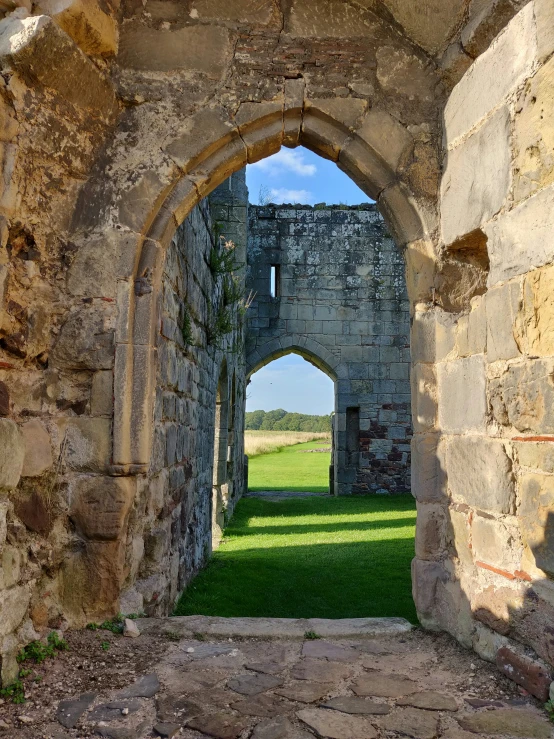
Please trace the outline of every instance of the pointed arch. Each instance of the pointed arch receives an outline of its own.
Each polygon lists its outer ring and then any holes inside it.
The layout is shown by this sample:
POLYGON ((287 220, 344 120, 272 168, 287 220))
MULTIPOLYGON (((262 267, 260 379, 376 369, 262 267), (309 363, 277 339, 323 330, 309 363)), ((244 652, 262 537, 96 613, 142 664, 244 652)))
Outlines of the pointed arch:
POLYGON ((312 364, 323 372, 334 382, 342 376, 344 372, 338 359, 322 345, 309 337, 293 335, 294 336, 284 336, 279 339, 274 339, 259 347, 248 355, 246 363, 247 380, 260 369, 275 360, 292 353, 297 354, 312 364))
MULTIPOLYGON (((221 107, 204 109, 193 118, 187 135, 168 144, 165 148, 178 162, 181 172, 171 185, 161 186, 158 197, 151 199, 151 209, 142 216, 142 235, 136 234, 139 249, 132 274, 122 281, 118 300, 119 324, 122 328, 116 339, 113 468, 118 475, 146 471, 150 460, 153 390, 154 392, 158 297, 165 251, 177 228, 196 204, 233 173, 246 165, 275 153, 283 145, 292 147, 302 144, 325 158, 333 160, 367 193, 376 200, 398 245, 403 245, 426 238, 429 232, 424 212, 400 176, 398 155, 391 158, 389 141, 385 135, 379 136, 371 125, 384 127, 390 132, 391 120, 373 119, 365 101, 357 99, 312 101, 304 100, 303 80, 290 80, 299 84, 296 94, 300 102, 295 107, 286 97, 294 98, 293 90, 285 84, 285 100, 273 103, 243 103, 232 122, 221 107)), ((333 367, 332 357, 322 359, 317 347, 312 356, 321 359, 326 372, 333 367)), ((309 354, 305 346, 299 345, 299 349, 309 354)), ((404 131, 399 122, 393 124, 404 131)))

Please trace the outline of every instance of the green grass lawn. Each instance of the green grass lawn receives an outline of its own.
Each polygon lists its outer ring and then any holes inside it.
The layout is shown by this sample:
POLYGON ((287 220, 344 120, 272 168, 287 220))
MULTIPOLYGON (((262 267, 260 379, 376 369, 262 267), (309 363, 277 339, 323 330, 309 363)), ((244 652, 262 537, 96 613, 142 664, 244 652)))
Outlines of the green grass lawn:
POLYGON ((410 562, 414 555, 415 503, 409 494, 387 497, 323 497, 286 500, 275 502, 252 498, 239 501, 222 543, 205 570, 199 574, 182 596, 175 611, 175 615, 202 615, 267 617, 324 618, 402 616, 416 624, 416 615, 411 595, 410 562))
POLYGON ((300 450, 329 447, 331 443, 324 440, 318 440, 284 448, 280 451, 253 457, 249 459, 249 490, 284 490, 300 492, 329 492, 329 469, 331 453, 304 453, 300 450))

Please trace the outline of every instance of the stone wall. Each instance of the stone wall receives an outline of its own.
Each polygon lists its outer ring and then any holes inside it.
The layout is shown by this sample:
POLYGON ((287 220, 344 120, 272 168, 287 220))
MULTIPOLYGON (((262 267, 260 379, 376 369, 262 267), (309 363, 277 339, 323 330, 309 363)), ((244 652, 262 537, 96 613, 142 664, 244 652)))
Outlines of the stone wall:
MULTIPOLYGON (((179 594, 207 560, 219 540, 221 528, 243 490, 243 441, 245 388, 243 320, 237 303, 225 303, 224 284, 232 275, 214 273, 210 260, 224 249, 213 225, 211 207, 218 208, 219 227, 235 237, 238 223, 246 224, 244 173, 236 177, 241 199, 235 198, 230 180, 194 209, 179 228, 167 249, 158 299, 156 398, 153 413, 154 435, 152 461, 146 473, 131 477, 106 476, 111 461, 110 442, 115 374, 99 343, 94 354, 88 325, 79 324, 69 338, 63 353, 73 358, 85 343, 91 349, 94 372, 85 364, 80 373, 79 395, 51 368, 42 372, 41 393, 11 383, 11 370, 1 370, 0 401, 2 417, 0 421, 0 441, 11 453, 0 458, 0 488, 18 488, 14 494, 0 496, 0 652, 3 680, 10 680, 17 672, 15 658, 18 648, 67 620, 83 625, 96 614, 111 614, 110 602, 117 597, 121 612, 163 614, 170 612, 179 594), (223 311, 229 318, 233 330, 219 334, 214 325, 223 311), (49 402, 66 413, 56 419, 48 419, 49 402), (94 576, 87 572, 88 591, 81 590, 87 567, 96 567, 94 576), (224 430, 215 421, 217 409, 223 407, 224 430), (216 436, 225 442, 219 459, 216 452, 216 436), (116 542, 117 532, 125 525, 126 539, 116 542), (121 594, 111 588, 118 581, 121 594)), ((136 291, 150 293, 146 279, 136 284, 136 291)), ((69 272, 70 281, 75 273, 75 266, 69 272)))
POLYGON ((367 204, 353 207, 267 206, 250 206, 249 217, 247 290, 255 292, 255 299, 248 313, 246 345, 247 353, 247 373, 251 373, 279 356, 294 351, 321 368, 335 382, 335 408, 333 460, 336 494, 409 491, 411 421, 410 404, 409 306, 405 288, 404 261, 375 206, 367 204), (272 265, 277 275, 276 296, 270 294, 270 277, 272 265))
POLYGON ((228 181, 195 208, 176 232, 166 255, 162 282, 154 422, 154 449, 149 474, 141 479, 136 503, 130 515, 127 549, 127 577, 121 603, 123 612, 145 612, 149 615, 168 613, 180 593, 209 558, 213 548, 218 546, 222 528, 243 490, 245 380, 243 346, 243 320, 237 304, 226 301, 224 284, 232 279, 232 274, 213 271, 213 255, 225 250, 216 231, 223 230, 229 238, 238 236, 237 222, 244 223, 246 218, 244 171, 228 181), (216 323, 223 314, 229 316, 232 331, 220 332, 216 323), (211 209, 217 210, 218 229, 214 229, 211 209), (232 184, 241 185, 240 199, 234 195, 232 184))
POLYGON ((554 246, 552 128, 554 109, 554 18, 551 2, 530 2, 474 64, 454 89, 444 114, 447 151, 441 191, 442 263, 437 283, 444 296, 435 295, 435 304, 415 304, 412 337, 414 352, 414 492, 418 500, 417 557, 414 563, 414 592, 423 623, 447 629, 488 659, 494 659, 500 645, 523 643, 550 664, 554 664, 553 618, 554 614, 554 426, 553 405, 554 347, 552 290, 554 283, 554 246))

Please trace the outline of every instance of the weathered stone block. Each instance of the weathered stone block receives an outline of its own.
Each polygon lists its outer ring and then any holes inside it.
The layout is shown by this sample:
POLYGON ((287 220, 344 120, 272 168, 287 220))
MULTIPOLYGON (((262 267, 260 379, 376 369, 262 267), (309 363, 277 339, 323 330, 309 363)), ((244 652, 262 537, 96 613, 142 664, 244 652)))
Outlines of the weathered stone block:
POLYGON ((34 477, 39 476, 52 467, 53 461, 50 437, 47 431, 43 425, 39 420, 35 419, 25 423, 22 427, 22 431, 25 444, 25 453, 21 475, 24 477, 34 477))
MULTIPOLYGON (((322 156, 333 161, 337 162, 342 149, 350 137, 349 129, 338 125, 328 117, 322 117, 315 112, 311 114, 305 113, 303 117, 301 136, 301 143, 316 151, 322 156)), ((344 167, 347 172, 350 172, 348 158, 344 158, 344 167)))
POLYGON ((550 577, 554 577, 554 477, 549 475, 526 473, 520 477, 519 485, 520 497, 519 517, 521 532, 524 544, 528 547, 537 567, 550 577))
POLYGON ((397 245, 402 246, 428 237, 428 229, 423 216, 415 200, 405 187, 401 183, 391 185, 380 193, 378 199, 379 208, 386 222, 397 245))
POLYGON ((554 473, 554 444, 548 441, 527 441, 525 442, 515 442, 514 447, 517 454, 517 458, 520 466, 526 467, 548 473, 554 473))
POLYGON ((516 364, 509 366, 499 379, 490 385, 489 396, 495 419, 502 425, 510 424, 520 431, 538 434, 546 434, 554 432, 554 360, 529 360, 524 364, 516 364))
POLYGON ((90 540, 101 541, 115 540, 121 535, 127 522, 128 515, 134 498, 136 482, 133 478, 91 477, 79 477, 73 484, 71 490, 71 502, 69 515, 74 522, 80 534, 90 540))
POLYGON ((276 102, 244 103, 240 106, 235 118, 239 128, 240 135, 246 145, 248 152, 248 162, 253 163, 278 152, 282 145, 284 133, 283 128, 283 104, 281 100, 276 102))
POLYGON ((534 0, 534 9, 537 27, 538 53, 539 61, 543 61, 554 52, 554 8, 550 0, 534 0))
POLYGON ((504 443, 499 440, 475 436, 450 438, 446 450, 446 470, 449 488, 454 498, 459 501, 481 509, 507 514, 512 512, 514 501, 514 483, 511 459, 507 456, 504 443))
POLYGON ((522 550, 519 533, 513 521, 505 520, 497 520, 481 515, 475 515, 472 521, 471 529, 472 537, 472 547, 476 561, 485 563, 499 569, 512 573, 520 570, 522 550))
POLYGON ((484 625, 480 623, 476 623, 472 646, 478 655, 483 659, 489 662, 494 662, 499 648, 507 643, 507 639, 484 625))
POLYGON ((0 611, 2 614, 2 619, 0 619, 0 637, 6 636, 13 633, 21 623, 25 617, 30 600, 31 587, 27 584, 1 591, 0 592, 0 611))
POLYGON ((8 546, 3 549, 0 559, 0 589, 7 589, 17 584, 20 579, 22 565, 24 557, 24 553, 16 547, 8 546))
MULTIPOLYGON (((509 635, 514 621, 514 615, 522 610, 526 588, 516 581, 511 584, 504 578, 497 577, 493 585, 477 589, 471 596, 471 605, 475 618, 484 625, 503 635, 509 635), (502 587, 500 583, 507 583, 502 587)), ((496 655, 494 654, 488 658, 494 660, 496 655)), ((496 642, 497 648, 503 644, 496 642)))
POLYGON ((91 399, 90 403, 91 407, 91 415, 98 416, 110 416, 113 411, 113 372, 109 370, 101 370, 94 373, 92 380, 91 399))
POLYGON ((115 322, 112 305, 106 303, 99 305, 84 306, 70 313, 62 327, 53 349, 51 358, 53 366, 57 366, 65 369, 84 369, 95 370, 112 368, 114 360, 114 336, 115 322))
POLYGON ((512 611, 512 630, 515 637, 520 641, 530 646, 543 659, 550 665, 554 665, 554 640, 549 630, 554 619, 554 594, 552 586, 552 581, 548 578, 541 578, 539 574, 532 586, 528 588, 521 604, 512 611))
POLYGON ((380 46, 377 50, 377 79, 382 88, 390 95, 405 95, 421 101, 430 102, 434 99, 434 91, 438 82, 438 75, 428 67, 423 60, 416 56, 408 48, 400 48, 394 44, 380 46))
MULTIPOLYGON (((343 98, 339 99, 325 98, 309 97, 304 100, 304 107, 305 115, 311 117, 313 116, 324 119, 329 119, 337 125, 345 130, 366 130, 362 121, 365 121, 365 117, 362 119, 368 107, 367 101, 359 98, 343 98)), ((384 122, 382 124, 384 128, 384 122)))
POLYGON ((552 261, 551 236, 554 226, 554 186, 549 186, 510 211, 503 214, 483 227, 488 237, 488 250, 490 261, 489 286, 527 272, 552 261))
POLYGON ((223 27, 206 25, 193 25, 175 30, 159 30, 130 23, 122 26, 117 61, 122 67, 140 70, 150 70, 156 72, 168 72, 174 70, 184 70, 203 73, 216 78, 220 77, 230 61, 232 50, 229 30, 223 27))
POLYGON ((535 356, 554 356, 554 267, 547 267, 531 272, 525 277, 523 291, 523 308, 521 316, 520 334, 517 339, 525 348, 526 353, 535 356))
POLYGON ((455 345, 457 316, 447 313, 436 307, 434 310, 418 311, 414 314, 411 331, 412 362, 431 363, 440 361, 449 355, 455 345))
POLYGON ((421 560, 438 560, 443 558, 446 544, 447 526, 447 520, 445 508, 443 506, 434 504, 423 504, 418 502, 417 509, 417 518, 415 547, 416 557, 421 560))
POLYGON ((428 364, 422 364, 418 363, 412 367, 411 379, 412 417, 414 429, 416 433, 434 429, 436 425, 437 415, 437 380, 435 366, 428 364))
POLYGON ((482 55, 475 61, 452 92, 445 109, 445 123, 447 143, 450 146, 461 136, 470 130, 492 110, 493 110, 532 73, 537 53, 537 39, 533 5, 530 3, 515 17, 482 55), (471 105, 466 104, 471 99, 471 105))
POLYGON ((319 37, 347 37, 352 35, 362 37, 372 37, 379 29, 379 22, 373 15, 361 13, 356 9, 334 0, 294 0, 285 23, 285 32, 294 37, 308 38, 319 37))
POLYGON ((474 356, 449 362, 441 362, 437 365, 439 425, 441 430, 451 433, 462 433, 468 431, 484 430, 486 421, 487 408, 485 366, 483 355, 474 356))
POLYGON ((485 297, 477 296, 471 302, 471 311, 467 314, 460 317, 457 325, 456 346, 457 354, 462 357, 483 353, 486 349, 487 341, 486 302, 485 297))
POLYGON ((19 481, 23 465, 25 450, 25 444, 23 436, 17 425, 12 421, 4 418, 0 418, 0 448, 3 452, 0 456, 0 488, 15 488, 19 481))
POLYGON ((201 21, 212 20, 220 21, 225 20, 233 21, 243 23, 253 23, 263 25, 269 23, 272 18, 272 12, 273 6, 271 0, 236 0, 230 0, 223 5, 217 0, 195 0, 194 9, 196 13, 194 17, 201 21))
POLYGON ((78 418, 64 418, 57 421, 60 440, 64 440, 60 451, 63 455, 63 463, 73 470, 96 472, 105 472, 110 463, 112 447, 111 440, 111 419, 105 418, 94 418, 80 417, 78 418))
POLYGON ((118 40, 117 20, 111 12, 105 12, 106 4, 98 0, 41 0, 38 4, 38 10, 53 17, 57 23, 74 41, 86 54, 107 56, 116 53, 118 40))
POLYGON ((554 57, 544 65, 529 82, 522 96, 515 119, 515 144, 516 152, 514 166, 514 200, 518 202, 536 191, 554 182, 554 128, 551 123, 554 113, 554 57))
POLYGON ((32 86, 36 80, 47 88, 51 88, 69 102, 92 111, 96 114, 109 120, 113 119, 117 109, 116 100, 112 84, 74 43, 72 39, 48 16, 41 15, 18 19, 9 17, 3 21, 0 30, 0 59, 3 66, 12 67, 32 86))
POLYGON ((448 535, 449 543, 453 556, 458 558, 462 566, 469 568, 473 565, 473 559, 470 542, 470 527, 467 513, 462 510, 457 510, 451 507, 448 512, 448 535))
POLYGON ((470 648, 472 644, 474 627, 475 623, 468 598, 462 583, 458 579, 448 580, 438 580, 436 590, 434 608, 435 619, 440 629, 447 631, 466 647, 470 648))
MULTIPOLYGON (((365 141, 377 155, 383 159, 393 172, 396 172, 401 165, 405 164, 412 151, 414 143, 413 137, 401 123, 384 111, 370 110, 364 117, 361 125, 357 130, 357 135, 365 141)), ((343 101, 335 101, 339 104, 343 101)))
POLYGON ((445 243, 450 244, 478 228, 493 217, 501 208, 509 192, 511 176, 511 154, 509 142, 510 126, 509 108, 503 107, 468 138, 448 152, 446 166, 441 185, 441 212, 442 236, 445 243), (460 208, 460 202, 464 202, 464 207, 460 208))
POLYGON ((420 302, 428 302, 431 297, 434 284, 436 269, 436 257, 433 245, 430 241, 421 240, 408 244, 405 250, 407 291, 411 304, 415 305, 420 302))
POLYGON ((120 541, 87 541, 82 549, 70 552, 64 560, 61 573, 60 593, 64 609, 75 624, 83 626, 91 620, 98 621, 112 617, 119 609, 119 596, 124 577, 124 556, 125 550, 120 541))
POLYGON ((438 630, 435 611, 436 605, 436 597, 437 587, 439 583, 444 583, 448 581, 448 575, 442 563, 422 560, 415 558, 412 561, 412 592, 418 615, 425 628, 438 630))
POLYGON ((418 501, 434 503, 446 501, 446 479, 439 434, 416 434, 413 438, 411 444, 412 455, 411 474, 411 487, 412 493, 418 501))
POLYGON ((18 496, 14 502, 14 512, 28 530, 41 534, 43 536, 48 536, 52 528, 53 522, 53 511, 52 506, 48 504, 47 495, 41 495, 41 491, 33 490, 30 495, 22 496, 18 496))
POLYGON ((446 43, 462 18, 465 8, 463 0, 456 0, 448 5, 438 0, 431 0, 418 7, 400 0, 385 0, 385 4, 397 21, 405 30, 409 37, 431 54, 437 53, 446 43))
POLYGON ((483 2, 479 0, 473 0, 470 5, 469 19, 462 31, 461 38, 464 50, 475 59, 487 50, 494 38, 499 34, 514 15, 514 3, 510 0, 493 0, 493 2, 483 2))
POLYGON ((91 298, 96 297, 115 298, 117 294, 117 281, 132 276, 137 252, 139 245, 139 239, 137 235, 119 231, 109 230, 100 236, 90 237, 82 244, 77 244, 78 248, 74 259, 68 272, 67 282, 69 291, 73 295, 91 298))
POLYGON ((510 359, 519 355, 520 351, 515 336, 515 324, 521 305, 521 285, 519 281, 515 281, 488 291, 486 295, 487 345, 487 360, 491 362, 510 359))

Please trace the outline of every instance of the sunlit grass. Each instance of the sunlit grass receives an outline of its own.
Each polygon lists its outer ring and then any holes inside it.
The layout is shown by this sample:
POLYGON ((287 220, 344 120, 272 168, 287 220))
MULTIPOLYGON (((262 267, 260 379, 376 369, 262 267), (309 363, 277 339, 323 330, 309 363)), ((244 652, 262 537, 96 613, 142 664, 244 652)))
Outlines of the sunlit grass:
POLYGON ((415 623, 416 616, 411 595, 410 562, 414 555, 415 505, 411 495, 384 497, 371 496, 342 498, 322 497, 286 500, 275 502, 252 498, 241 500, 225 533, 224 541, 204 572, 199 575, 180 599, 176 611, 178 615, 262 616, 304 618, 315 617, 333 618, 387 616, 402 616, 415 623))
POLYGON ((307 450, 328 447, 325 439, 321 441, 313 441, 281 449, 280 451, 255 457, 249 459, 249 490, 275 490, 319 492, 329 492, 329 467, 331 459, 331 452, 307 452, 307 450))

